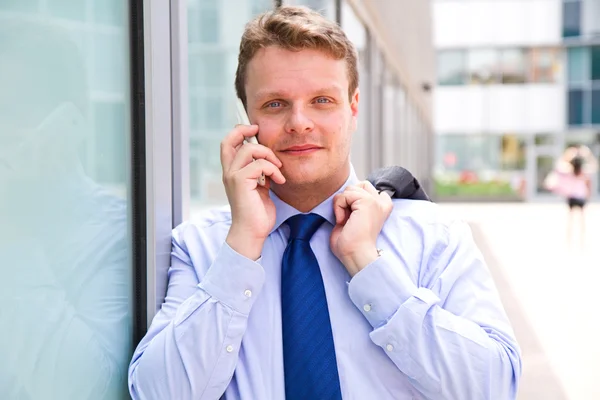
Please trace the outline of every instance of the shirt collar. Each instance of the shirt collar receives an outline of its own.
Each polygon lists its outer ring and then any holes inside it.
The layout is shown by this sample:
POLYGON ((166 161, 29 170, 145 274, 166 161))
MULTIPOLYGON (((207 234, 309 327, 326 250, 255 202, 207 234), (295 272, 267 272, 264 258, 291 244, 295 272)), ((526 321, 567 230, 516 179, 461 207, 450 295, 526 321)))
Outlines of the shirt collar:
MULTIPOLYGON (((347 180, 339 189, 328 198, 314 208, 308 213, 315 213, 323 217, 334 226, 336 224, 334 211, 333 208, 333 199, 336 194, 342 192, 348 186, 358 183, 359 181, 352 165, 350 165, 350 172, 347 180)), ((276 209, 276 221, 271 233, 275 232, 289 217, 302 213, 282 200, 271 190, 269 192, 271 200, 274 202, 276 209)))

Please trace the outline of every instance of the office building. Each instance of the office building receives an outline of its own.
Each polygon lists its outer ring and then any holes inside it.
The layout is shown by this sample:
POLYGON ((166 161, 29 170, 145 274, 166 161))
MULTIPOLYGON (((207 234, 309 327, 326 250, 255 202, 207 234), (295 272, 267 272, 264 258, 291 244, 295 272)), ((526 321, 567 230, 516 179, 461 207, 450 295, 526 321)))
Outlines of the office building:
MULTIPOLYGON (((437 83, 435 91, 434 122, 436 135, 435 179, 438 196, 447 198, 548 200, 557 199, 544 188, 543 181, 565 148, 573 144, 587 144, 598 158, 600 151, 598 139, 600 107, 598 84, 600 80, 600 35, 600 1, 522 0, 503 1, 487 0, 460 1, 456 0, 438 0, 433 3, 434 27, 434 40, 437 56, 437 83)), ((598 196, 598 181, 593 179, 594 198, 598 196)))

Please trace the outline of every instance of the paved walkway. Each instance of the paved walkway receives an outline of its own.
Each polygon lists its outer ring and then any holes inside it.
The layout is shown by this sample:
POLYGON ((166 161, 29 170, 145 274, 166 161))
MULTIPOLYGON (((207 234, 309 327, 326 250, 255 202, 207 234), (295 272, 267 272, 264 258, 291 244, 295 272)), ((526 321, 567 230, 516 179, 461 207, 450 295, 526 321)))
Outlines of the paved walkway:
POLYGON ((598 291, 600 272, 600 204, 591 204, 587 210, 587 243, 582 250, 576 241, 570 248, 565 241, 567 216, 564 204, 534 204, 442 204, 443 208, 469 222, 497 283, 504 305, 515 328, 515 332, 523 351, 524 371, 518 400, 600 400, 600 297, 598 291))

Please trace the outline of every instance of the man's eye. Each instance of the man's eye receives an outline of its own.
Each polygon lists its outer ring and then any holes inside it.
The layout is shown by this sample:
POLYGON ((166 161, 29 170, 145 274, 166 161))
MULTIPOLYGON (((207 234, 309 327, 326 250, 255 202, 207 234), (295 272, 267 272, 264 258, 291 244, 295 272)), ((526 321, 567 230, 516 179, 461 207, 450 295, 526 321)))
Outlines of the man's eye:
POLYGON ((268 109, 269 108, 276 108, 281 106, 281 102, 277 101, 274 101, 267 104, 268 109))
POLYGON ((320 103, 325 104, 330 102, 331 101, 327 98, 321 97, 316 100, 317 103, 320 103))

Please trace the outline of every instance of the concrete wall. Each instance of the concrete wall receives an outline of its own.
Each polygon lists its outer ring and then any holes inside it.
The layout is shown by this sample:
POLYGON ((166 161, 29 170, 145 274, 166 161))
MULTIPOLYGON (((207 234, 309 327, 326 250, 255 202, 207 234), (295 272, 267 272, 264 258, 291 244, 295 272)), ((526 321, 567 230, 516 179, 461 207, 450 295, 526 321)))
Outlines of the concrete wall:
POLYGON ((435 55, 433 45, 432 10, 430 0, 346 0, 354 7, 358 14, 369 28, 371 33, 377 40, 385 55, 391 62, 407 92, 408 97, 414 102, 422 113, 428 124, 432 122, 432 92, 425 92, 422 87, 423 84, 435 85, 435 55))

